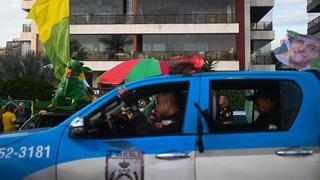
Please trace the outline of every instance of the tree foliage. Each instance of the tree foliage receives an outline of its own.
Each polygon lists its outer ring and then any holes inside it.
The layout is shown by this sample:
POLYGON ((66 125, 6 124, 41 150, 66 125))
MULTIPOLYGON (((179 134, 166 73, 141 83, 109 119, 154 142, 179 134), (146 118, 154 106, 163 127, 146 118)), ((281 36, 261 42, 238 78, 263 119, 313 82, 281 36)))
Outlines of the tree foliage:
POLYGON ((33 100, 37 99, 42 100, 51 100, 52 96, 54 92, 54 87, 48 81, 39 79, 35 79, 31 77, 25 76, 21 76, 23 77, 17 77, 10 79, 3 83, 0 89, 0 95, 2 98, 6 98, 9 94, 15 99, 33 100))
POLYGON ((74 39, 72 39, 70 43, 70 50, 72 57, 78 60, 83 61, 88 60, 88 54, 85 50, 85 49, 81 44, 80 42, 74 39))
POLYGON ((204 72, 208 72, 213 71, 213 70, 215 66, 219 61, 215 58, 209 55, 206 55, 204 58, 205 61, 203 66, 202 69, 204 72))
POLYGON ((31 52, 23 56, 18 54, 10 54, 0 55, 0 83, 2 83, 6 81, 15 77, 29 76, 35 78, 48 80, 52 80, 55 79, 53 72, 53 67, 49 59, 45 56, 39 55, 31 52))

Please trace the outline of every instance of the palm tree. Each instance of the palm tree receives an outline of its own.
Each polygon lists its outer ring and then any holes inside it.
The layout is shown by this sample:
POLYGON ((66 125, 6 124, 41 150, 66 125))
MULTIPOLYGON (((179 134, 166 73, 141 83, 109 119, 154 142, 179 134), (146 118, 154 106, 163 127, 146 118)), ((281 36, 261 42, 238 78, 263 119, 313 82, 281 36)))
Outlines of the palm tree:
POLYGON ((205 62, 202 68, 203 71, 206 72, 215 71, 213 70, 215 65, 218 65, 216 64, 220 62, 215 58, 209 55, 207 55, 204 57, 205 61, 205 62))
POLYGON ((127 35, 111 35, 113 36, 109 37, 100 38, 100 41, 106 45, 106 52, 109 52, 113 58, 115 54, 115 53, 122 52, 124 52, 124 48, 128 45, 131 45, 133 42, 133 40, 127 37, 130 37, 127 35))
POLYGON ((80 44, 80 42, 74 39, 73 38, 70 42, 70 50, 72 57, 78 60, 83 61, 87 60, 88 59, 87 57, 88 53, 86 52, 84 47, 80 44))
POLYGON ((11 54, 1 55, 0 58, 0 83, 1 83, 5 81, 14 77, 18 77, 27 76, 40 79, 48 80, 50 81, 55 79, 53 72, 54 72, 53 67, 48 57, 37 54, 31 52, 24 56, 17 54, 11 54))

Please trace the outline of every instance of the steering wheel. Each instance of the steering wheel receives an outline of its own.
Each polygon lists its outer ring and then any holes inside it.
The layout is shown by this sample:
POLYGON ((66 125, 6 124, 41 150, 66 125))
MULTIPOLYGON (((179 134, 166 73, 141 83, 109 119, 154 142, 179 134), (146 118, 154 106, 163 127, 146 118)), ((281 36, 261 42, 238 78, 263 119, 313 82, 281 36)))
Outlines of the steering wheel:
POLYGON ((104 132, 105 130, 107 134, 110 135, 114 136, 117 135, 115 130, 113 126, 113 122, 114 122, 113 116, 109 115, 105 115, 105 117, 103 121, 103 126, 104 132))
POLYGON ((114 114, 110 114, 110 116, 107 120, 106 122, 109 129, 112 133, 112 134, 116 136, 127 135, 129 134, 131 129, 130 128, 130 121, 128 117, 124 115, 120 114, 118 115, 114 114))

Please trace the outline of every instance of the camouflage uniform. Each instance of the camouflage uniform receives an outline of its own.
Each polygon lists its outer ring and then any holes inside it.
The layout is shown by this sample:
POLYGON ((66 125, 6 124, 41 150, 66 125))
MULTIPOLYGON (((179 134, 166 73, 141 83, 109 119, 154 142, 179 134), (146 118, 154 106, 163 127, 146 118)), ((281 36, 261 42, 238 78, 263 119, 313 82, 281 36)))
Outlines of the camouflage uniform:
POLYGON ((220 111, 219 118, 221 123, 228 122, 226 121, 232 122, 233 117, 233 113, 231 108, 228 104, 227 106, 222 107, 220 111))

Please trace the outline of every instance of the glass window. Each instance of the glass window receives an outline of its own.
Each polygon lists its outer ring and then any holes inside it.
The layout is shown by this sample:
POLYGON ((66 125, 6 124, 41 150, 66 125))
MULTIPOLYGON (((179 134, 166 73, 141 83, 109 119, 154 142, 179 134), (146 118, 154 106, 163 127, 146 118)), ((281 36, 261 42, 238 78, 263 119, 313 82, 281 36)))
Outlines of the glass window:
POLYGON ((76 41, 80 43, 83 48, 87 51, 124 51, 128 52, 132 51, 133 41, 133 36, 129 35, 71 35, 71 41, 76 41))
POLYGON ((138 11, 139 15, 148 14, 222 14, 231 13, 235 14, 235 9, 236 1, 234 0, 223 0, 225 1, 217 0, 151 0, 153 1, 147 0, 138 0, 138 11))
POLYGON ((173 84, 164 84, 142 87, 132 90, 122 100, 117 97, 107 103, 97 110, 92 113, 85 119, 85 123, 88 128, 88 138, 131 137, 168 135, 173 134, 181 134, 184 120, 184 117, 188 92, 188 83, 177 83, 173 84))
POLYGON ((211 82, 211 101, 210 103, 211 119, 207 119, 210 131, 214 133, 237 132, 264 131, 275 131, 288 130, 294 122, 302 100, 302 93, 299 87, 293 81, 279 80, 218 80, 211 82))
POLYGON ((232 34, 225 34, 195 35, 184 34, 182 35, 143 35, 143 51, 149 51, 150 47, 154 47, 150 51, 162 51, 163 47, 159 48, 156 44, 164 44, 166 51, 174 51, 172 52, 181 51, 209 51, 216 52, 220 51, 229 52, 231 48, 236 49, 236 35, 232 34))
POLYGON ((130 58, 130 54, 133 50, 133 35, 71 35, 71 53, 77 54, 81 53, 86 55, 86 57, 81 59, 100 61, 111 60, 123 60, 120 58, 126 59, 130 58), (121 57, 119 56, 121 53, 121 57))
POLYGON ((71 0, 70 3, 70 14, 73 15, 89 15, 87 16, 94 15, 122 15, 124 11, 123 10, 123 1, 117 0, 71 0))

